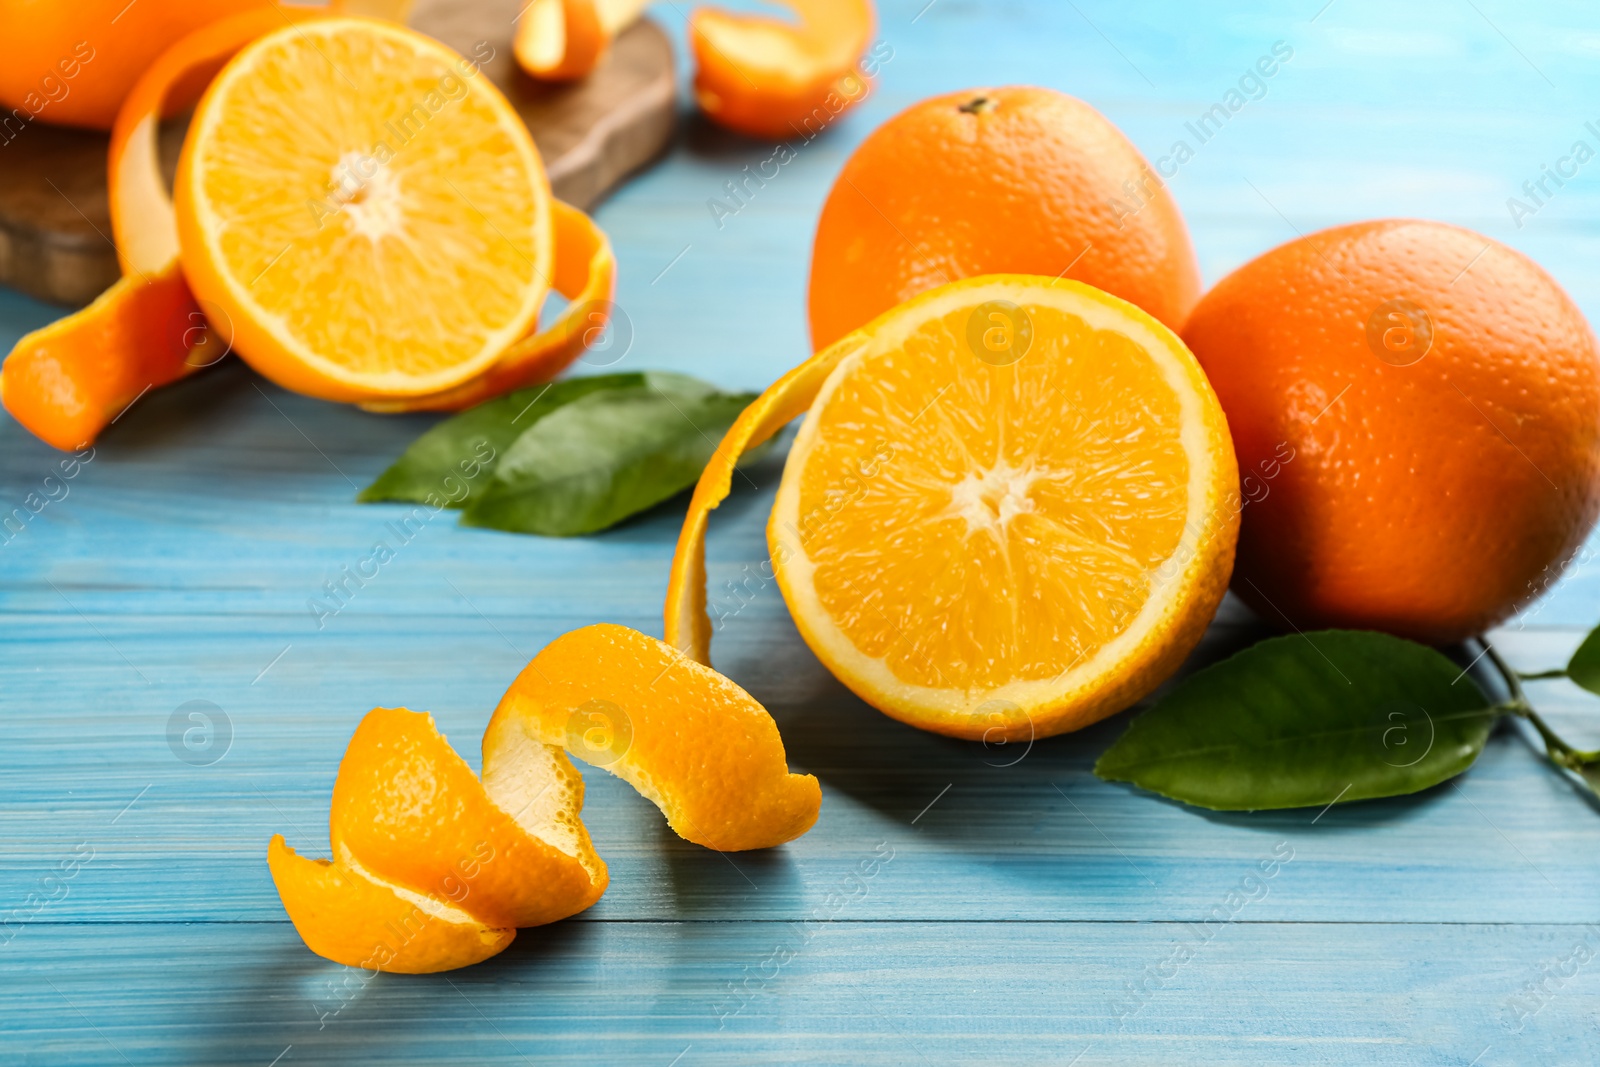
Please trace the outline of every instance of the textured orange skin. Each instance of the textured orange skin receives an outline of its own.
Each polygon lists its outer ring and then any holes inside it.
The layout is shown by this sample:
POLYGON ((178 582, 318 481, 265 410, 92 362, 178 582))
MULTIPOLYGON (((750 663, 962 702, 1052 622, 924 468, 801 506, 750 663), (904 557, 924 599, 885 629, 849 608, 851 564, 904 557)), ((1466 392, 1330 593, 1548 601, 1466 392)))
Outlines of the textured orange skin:
MULTIPOLYGON (((109 131, 121 105, 142 72, 174 41, 215 20, 246 9, 270 6, 272 0, 141 0, 131 5, 125 0, 0 0, 0 38, 5 39, 6 61, 0 64, 0 103, 8 114, 14 107, 29 114, 41 99, 48 101, 36 114, 37 121, 109 131), (60 63, 73 59, 80 42, 92 50, 92 58, 77 65, 77 74, 69 79, 60 63), (56 100, 49 100, 42 85, 50 78, 66 92, 56 100)), ((49 90, 60 96, 60 87, 49 90)))
POLYGON ((814 824, 820 810, 820 787, 815 776, 789 773, 781 737, 768 712, 732 681, 677 652, 669 645, 624 626, 600 623, 560 636, 537 655, 506 692, 484 734, 484 766, 488 768, 509 737, 519 732, 548 745, 566 745, 574 714, 592 701, 607 701, 627 721, 630 743, 605 766, 658 805, 678 835, 710 849, 733 851, 772 847, 804 834, 814 824))
MULTIPOLYGON (((609 883, 605 868, 596 857, 598 877, 592 881, 579 861, 526 832, 489 798, 477 776, 436 730, 429 716, 404 709, 374 709, 361 723, 347 748, 333 791, 329 834, 336 857, 348 850, 365 868, 386 880, 451 903, 471 913, 489 927, 526 927, 546 924, 582 911, 598 900, 609 883)), ((591 851, 580 823, 586 853, 591 851)))
POLYGON ((1525 256, 1476 233, 1434 221, 1383 220, 1338 227, 1290 242, 1259 257, 1221 281, 1197 306, 1183 334, 1211 379, 1232 428, 1247 500, 1265 487, 1266 495, 1245 507, 1232 588, 1268 620, 1297 627, 1370 627, 1433 643, 1456 642, 1502 621, 1549 586, 1590 532, 1600 508, 1600 352, 1586 319, 1551 277, 1525 256), (1367 343, 1366 321, 1380 304, 1401 297, 1425 309, 1432 319, 1432 349, 1409 367, 1384 362, 1367 343), (1271 478, 1263 477, 1284 447, 1294 451, 1271 478))
POLYGON ((147 279, 132 275, 123 277, 86 309, 21 338, 0 368, 0 400, 15 419, 36 436, 56 448, 69 451, 84 448, 146 390, 182 378, 199 368, 186 362, 189 343, 205 322, 175 262, 147 279))
POLYGON ((1077 279, 1131 302, 1176 331, 1200 295, 1199 272, 1186 226, 1169 192, 1150 180, 1144 208, 1128 216, 1113 201, 1133 206, 1124 181, 1137 182, 1150 168, 1136 148, 1100 113, 1081 100, 1041 87, 966 90, 924 100, 888 121, 863 142, 845 166, 824 205, 816 234, 810 278, 809 303, 813 349, 817 351, 914 295, 949 281, 996 272, 1077 279), (960 109, 980 99, 988 101, 974 113, 960 109))
POLYGON ((515 929, 452 923, 434 917, 390 890, 341 865, 299 856, 280 835, 274 835, 268 849, 269 868, 282 902, 298 933, 313 952, 345 966, 399 973, 433 973, 478 963, 502 951, 514 939, 515 929))

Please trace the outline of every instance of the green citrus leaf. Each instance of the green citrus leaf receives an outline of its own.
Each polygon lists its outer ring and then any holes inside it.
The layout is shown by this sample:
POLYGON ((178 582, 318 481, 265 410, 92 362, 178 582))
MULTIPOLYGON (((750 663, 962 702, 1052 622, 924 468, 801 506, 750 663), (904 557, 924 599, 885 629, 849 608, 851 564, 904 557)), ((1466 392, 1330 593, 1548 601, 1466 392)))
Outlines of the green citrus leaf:
POLYGON ((605 529, 694 485, 728 428, 756 394, 725 394, 695 382, 696 389, 658 378, 640 387, 609 390, 581 398, 552 413, 521 435, 504 455, 488 488, 465 509, 462 522, 469 525, 554 536, 578 535, 605 529))
POLYGON ((1498 713, 1473 680, 1441 653, 1419 644, 1376 632, 1332 630, 1269 639, 1188 677, 1137 719, 1095 765, 1103 779, 1130 782, 1174 799, 1216 810, 1253 810, 1310 806, 1412 793, 1451 778, 1468 768, 1479 755, 1498 713))
POLYGON ((486 489, 501 458, 516 439, 546 415, 575 400, 601 390, 642 387, 650 376, 638 372, 568 379, 507 393, 440 422, 415 440, 399 458, 356 498, 361 502, 406 501, 461 508, 486 489))
POLYGON ((1566 669, 1567 676, 1580 686, 1592 693, 1600 694, 1600 626, 1589 633, 1570 659, 1566 669))

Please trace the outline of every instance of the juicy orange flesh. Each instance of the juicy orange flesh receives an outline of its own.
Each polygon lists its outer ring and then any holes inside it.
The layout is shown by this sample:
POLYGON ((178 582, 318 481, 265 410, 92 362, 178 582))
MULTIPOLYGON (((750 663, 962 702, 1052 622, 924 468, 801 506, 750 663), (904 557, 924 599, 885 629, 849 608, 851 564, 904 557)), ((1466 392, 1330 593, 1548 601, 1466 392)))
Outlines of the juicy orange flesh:
POLYGON ((252 77, 233 82, 227 113, 204 160, 201 198, 221 219, 220 251, 226 265, 264 311, 281 319, 286 332, 321 357, 364 372, 419 374, 454 366, 481 353, 488 335, 514 321, 525 306, 530 281, 539 280, 541 190, 527 179, 517 147, 486 100, 467 90, 468 75, 441 55, 416 50, 386 35, 327 36, 309 32, 282 38, 258 59, 252 77))
POLYGON ((800 544, 815 567, 814 586, 824 609, 862 654, 881 660, 901 682, 944 689, 980 689, 1059 676, 1127 628, 1151 593, 1157 566, 1172 555, 1182 536, 1187 514, 1189 464, 1180 441, 1180 401, 1149 355, 1125 335, 1091 328, 1080 318, 1057 309, 1029 305, 1034 337, 1026 356, 1005 367, 976 359, 966 339, 970 308, 928 321, 899 348, 870 356, 872 373, 848 374, 826 400, 799 485, 800 544))

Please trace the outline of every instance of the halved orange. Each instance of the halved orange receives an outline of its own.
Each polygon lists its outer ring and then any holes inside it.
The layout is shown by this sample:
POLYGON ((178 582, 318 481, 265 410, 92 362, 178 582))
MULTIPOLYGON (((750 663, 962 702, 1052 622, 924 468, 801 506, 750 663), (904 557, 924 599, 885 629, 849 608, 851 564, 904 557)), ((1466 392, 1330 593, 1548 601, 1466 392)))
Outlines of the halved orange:
POLYGON ((552 257, 550 188, 532 138, 512 107, 474 64, 424 35, 377 19, 327 18, 282 28, 246 46, 217 76, 196 109, 178 171, 175 197, 184 271, 196 295, 231 318, 236 351, 257 370, 285 387, 328 399, 357 401, 429 394, 458 385, 489 368, 510 345, 530 333, 551 283, 552 257))
MULTIPOLYGON (((791 450, 767 531, 774 572, 799 629, 817 656, 863 699, 896 718, 929 730, 967 738, 1028 739, 1075 729, 1120 710, 1156 688, 1197 643, 1226 590, 1239 522, 1238 472, 1224 415, 1197 362, 1176 335, 1139 308, 1081 283, 1022 275, 996 275, 958 281, 913 298, 839 341, 757 401, 748 425, 735 424, 718 455, 729 462, 787 412, 809 401, 809 412, 791 450)), ((703 610, 688 589, 703 572, 704 513, 725 495, 725 473, 708 466, 680 541, 667 608, 668 640, 698 656, 709 652, 703 610)))
POLYGON ((690 16, 691 45, 696 59, 695 98, 709 119, 751 137, 783 139, 815 136, 841 113, 865 99, 871 86, 857 67, 873 34, 875 18, 873 0, 782 0, 798 17, 798 21, 785 21, 764 15, 737 13, 715 8, 697 8, 690 16))

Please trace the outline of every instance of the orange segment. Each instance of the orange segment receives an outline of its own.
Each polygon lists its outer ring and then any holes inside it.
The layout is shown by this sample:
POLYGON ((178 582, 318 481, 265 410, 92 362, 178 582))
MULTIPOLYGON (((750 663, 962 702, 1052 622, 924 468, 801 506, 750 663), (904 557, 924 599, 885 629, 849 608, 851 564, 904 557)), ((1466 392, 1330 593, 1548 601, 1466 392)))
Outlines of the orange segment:
POLYGON ((452 389, 419 397, 362 403, 363 408, 374 411, 459 411, 513 390, 553 378, 572 363, 611 326, 617 264, 608 238, 589 216, 557 199, 551 201, 555 234, 555 273, 553 287, 570 301, 559 317, 543 330, 510 346, 486 372, 452 389))
POLYGON ((744 15, 713 8, 696 9, 690 16, 690 38, 696 61, 695 90, 697 101, 707 116, 721 125, 753 137, 785 139, 814 135, 845 110, 866 98, 870 86, 856 68, 874 31, 875 15, 872 0, 783 0, 798 17, 798 24, 760 15, 744 15))
MULTIPOLYGON (((926 729, 969 738, 1033 738, 1075 729, 1124 708, 1155 688, 1197 643, 1226 589, 1238 527, 1237 470, 1223 413, 1193 357, 1171 331, 1131 305, 1083 284, 1015 274, 955 282, 913 299, 844 338, 778 384, 729 432, 720 459, 731 466, 755 426, 769 433, 786 414, 815 396, 787 463, 767 531, 775 574, 800 631, 817 656, 862 698, 894 717, 926 729)), ((709 466, 695 495, 674 562, 667 609, 669 638, 699 655, 709 642, 702 590, 705 512, 725 495, 727 471, 709 466)))
POLYGON ((458 908, 384 884, 349 866, 301 857, 277 834, 269 843, 268 862, 275 886, 297 932, 314 953, 346 966, 400 973, 432 973, 471 965, 498 954, 514 939, 514 929, 490 928, 458 908))
POLYGON ((583 780, 559 751, 521 751, 516 775, 499 774, 496 783, 504 787, 493 797, 437 730, 430 716, 401 709, 374 709, 361 723, 347 748, 333 792, 329 829, 335 857, 352 859, 382 879, 454 904, 491 926, 524 927, 552 922, 587 908, 602 895, 608 881, 605 865, 594 852, 579 817, 583 795, 583 780))
POLYGON ((564 81, 584 77, 599 65, 615 35, 638 18, 649 0, 532 0, 521 14, 513 42, 514 55, 522 69, 532 77, 550 81, 564 81))
POLYGON ((820 788, 814 776, 789 773, 778 728, 764 708, 734 683, 661 642, 626 627, 602 623, 565 634, 541 651, 507 691, 484 734, 483 757, 486 781, 501 775, 503 766, 530 745, 557 746, 624 779, 662 810, 675 833, 698 844, 726 852, 771 847, 800 836, 814 824, 820 807, 820 788))
POLYGON ((204 320, 174 262, 147 280, 135 274, 122 278, 85 309, 22 337, 0 368, 0 402, 31 433, 58 449, 71 451, 85 447, 145 391, 185 376, 204 363, 186 363, 191 344, 207 338, 204 320))
POLYGON ((280 29, 250 44, 217 76, 196 110, 177 175, 176 202, 184 271, 197 295, 232 319, 236 351, 262 373, 290 389, 330 399, 355 401, 421 395, 453 387, 483 372, 531 329, 550 284, 552 248, 548 182, 530 134, 500 92, 470 63, 432 39, 383 21, 330 17, 280 29))

